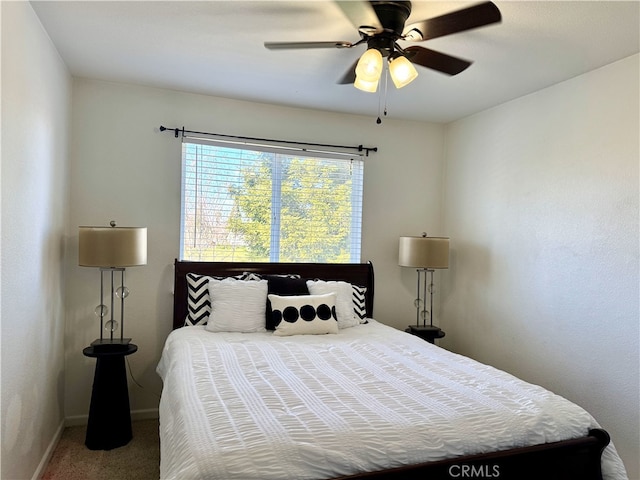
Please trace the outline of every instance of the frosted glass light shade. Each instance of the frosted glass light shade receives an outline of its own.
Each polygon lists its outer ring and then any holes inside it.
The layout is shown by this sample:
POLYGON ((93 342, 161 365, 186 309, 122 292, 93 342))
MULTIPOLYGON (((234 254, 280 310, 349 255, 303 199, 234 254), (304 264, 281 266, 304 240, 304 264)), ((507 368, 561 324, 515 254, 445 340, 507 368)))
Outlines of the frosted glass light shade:
POLYGON ((380 78, 383 68, 383 60, 381 52, 374 48, 370 48, 361 56, 356 66, 356 77, 359 78, 363 81, 370 82, 377 82, 380 78))
POLYGON ((399 248, 399 259, 398 263, 400 266, 433 269, 447 269, 449 260, 449 238, 443 237, 400 237, 399 248))
POLYGON ((79 265, 93 267, 124 267, 140 265, 147 265, 147 227, 94 227, 80 226, 79 231, 79 265))
POLYGON ((389 73, 394 84, 398 89, 407 85, 417 78, 418 72, 410 61, 405 56, 399 56, 389 62, 389 73))
POLYGON ((371 81, 371 82, 363 80, 357 76, 354 82, 354 87, 366 92, 371 93, 376 93, 379 81, 371 81))

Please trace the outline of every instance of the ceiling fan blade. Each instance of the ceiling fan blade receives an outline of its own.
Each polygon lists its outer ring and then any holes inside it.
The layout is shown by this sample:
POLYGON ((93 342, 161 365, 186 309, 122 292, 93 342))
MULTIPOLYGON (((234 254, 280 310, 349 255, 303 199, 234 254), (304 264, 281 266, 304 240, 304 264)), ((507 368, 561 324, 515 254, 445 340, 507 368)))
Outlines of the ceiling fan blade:
POLYGON ((428 68, 453 76, 463 71, 470 66, 472 62, 445 54, 433 50, 418 46, 411 46, 404 49, 405 55, 408 60, 413 63, 428 68))
POLYGON ((357 64, 359 59, 352 64, 352 65, 349 69, 344 75, 337 83, 340 84, 352 84, 355 82, 356 78, 356 74, 355 72, 357 64))
POLYGON ((377 15, 370 2, 361 0, 357 1, 335 1, 336 5, 340 8, 356 29, 370 35, 382 32, 383 28, 377 15))
POLYGON ((491 2, 485 2, 437 17, 413 23, 405 27, 404 33, 406 37, 405 40, 414 41, 422 41, 468 30, 487 25, 501 21, 501 13, 495 4, 491 2))
POLYGON ((267 49, 273 50, 294 49, 325 48, 350 48, 354 46, 351 42, 341 41, 320 41, 318 42, 265 42, 264 45, 267 49))

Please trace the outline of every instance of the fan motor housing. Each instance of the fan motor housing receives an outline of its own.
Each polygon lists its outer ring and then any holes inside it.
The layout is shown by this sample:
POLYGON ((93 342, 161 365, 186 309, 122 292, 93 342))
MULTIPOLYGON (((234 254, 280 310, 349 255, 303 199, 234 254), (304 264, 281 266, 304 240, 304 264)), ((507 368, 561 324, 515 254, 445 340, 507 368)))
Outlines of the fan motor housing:
POLYGON ((385 33, 390 33, 394 35, 396 39, 402 36, 405 23, 411 12, 411 1, 378 1, 374 0, 370 2, 383 28, 385 33))
POLYGON ((367 44, 369 49, 373 48, 379 50, 384 58, 388 56, 394 51, 395 42, 395 38, 384 34, 379 34, 368 39, 367 44))

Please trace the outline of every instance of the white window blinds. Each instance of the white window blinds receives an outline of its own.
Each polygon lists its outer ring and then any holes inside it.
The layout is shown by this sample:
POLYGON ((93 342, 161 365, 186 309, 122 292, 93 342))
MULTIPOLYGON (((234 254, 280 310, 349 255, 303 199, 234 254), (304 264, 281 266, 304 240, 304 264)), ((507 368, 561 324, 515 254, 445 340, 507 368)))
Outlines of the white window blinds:
POLYGON ((184 139, 183 146, 181 244, 182 258, 186 260, 215 261, 325 262, 333 263, 360 262, 363 170, 363 161, 359 158, 332 158, 304 156, 276 147, 258 147, 240 148, 211 141, 184 139))

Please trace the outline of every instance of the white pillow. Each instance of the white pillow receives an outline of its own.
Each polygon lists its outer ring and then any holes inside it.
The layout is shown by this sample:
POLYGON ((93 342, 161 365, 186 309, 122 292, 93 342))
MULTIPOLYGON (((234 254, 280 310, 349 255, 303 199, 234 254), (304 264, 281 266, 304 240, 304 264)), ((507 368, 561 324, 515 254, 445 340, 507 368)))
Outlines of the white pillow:
POLYGON ((308 280, 307 284, 310 294, 317 295, 332 293, 336 293, 336 309, 338 325, 341 329, 347 328, 359 325, 360 319, 356 317, 354 313, 353 294, 352 286, 349 282, 338 281, 308 280))
POLYGON ((211 313, 205 329, 212 332, 242 332, 246 333, 266 331, 265 324, 266 303, 268 284, 267 280, 251 281, 238 280, 231 278, 226 278, 222 280, 209 279, 209 293, 211 300, 211 313))
MULTIPOLYGON (((197 274, 191 272, 186 274, 187 292, 187 315, 184 326, 206 325, 211 311, 211 303, 208 288, 208 282, 212 279, 221 280, 227 277, 210 276, 197 274)), ((256 278, 251 274, 246 272, 241 275, 230 277, 241 280, 258 280, 261 278, 256 278)))
POLYGON ((321 334, 338 333, 338 324, 336 319, 335 294, 331 293, 326 295, 309 295, 281 296, 273 294, 268 295, 272 310, 276 327, 273 335, 280 336, 285 336, 303 334, 321 334))

